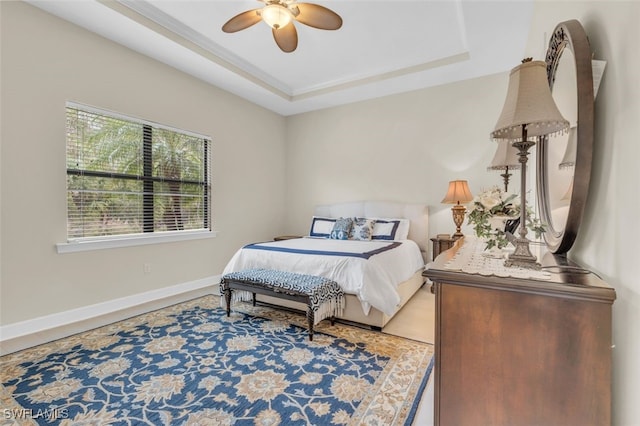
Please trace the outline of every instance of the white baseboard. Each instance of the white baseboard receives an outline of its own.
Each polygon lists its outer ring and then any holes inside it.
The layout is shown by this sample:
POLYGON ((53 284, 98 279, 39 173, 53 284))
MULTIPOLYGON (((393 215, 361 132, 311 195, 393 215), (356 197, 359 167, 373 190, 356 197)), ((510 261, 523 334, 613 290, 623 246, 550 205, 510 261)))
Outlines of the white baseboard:
POLYGON ((0 326, 0 355, 3 355, 105 325, 168 306, 208 294, 218 294, 218 286, 220 279, 220 274, 193 281, 116 299, 66 311, 11 324, 0 326))

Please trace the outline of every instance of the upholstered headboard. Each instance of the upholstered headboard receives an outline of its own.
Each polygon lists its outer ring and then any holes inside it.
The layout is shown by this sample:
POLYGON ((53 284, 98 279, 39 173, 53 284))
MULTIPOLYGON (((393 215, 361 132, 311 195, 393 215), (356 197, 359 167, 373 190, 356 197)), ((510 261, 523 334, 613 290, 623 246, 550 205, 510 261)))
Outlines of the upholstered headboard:
POLYGON ((409 219, 410 225, 408 237, 417 243, 424 255, 425 259, 428 258, 429 242, 428 217, 428 206, 424 204, 409 204, 393 202, 373 201, 360 201, 356 202, 350 202, 333 204, 321 205, 316 206, 314 215, 334 218, 343 217, 391 218, 402 218, 409 219))

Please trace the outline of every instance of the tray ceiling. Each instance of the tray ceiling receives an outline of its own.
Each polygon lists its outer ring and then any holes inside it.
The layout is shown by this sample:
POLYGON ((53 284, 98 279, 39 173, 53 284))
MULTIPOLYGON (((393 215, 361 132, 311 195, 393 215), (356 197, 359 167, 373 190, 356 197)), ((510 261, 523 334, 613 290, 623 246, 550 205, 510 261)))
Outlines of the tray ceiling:
POLYGON ((76 1, 34 0, 29 3, 114 41, 283 115, 289 115, 429 87, 506 71, 518 64, 524 54, 533 11, 533 1, 434 0, 414 1, 312 0, 342 15, 344 26, 336 31, 319 30, 296 23, 300 42, 295 53, 284 53, 275 44, 269 27, 261 22, 245 30, 232 34, 223 33, 220 28, 229 18, 243 11, 260 7, 262 3, 251 0, 220 1, 216 0, 76 1))

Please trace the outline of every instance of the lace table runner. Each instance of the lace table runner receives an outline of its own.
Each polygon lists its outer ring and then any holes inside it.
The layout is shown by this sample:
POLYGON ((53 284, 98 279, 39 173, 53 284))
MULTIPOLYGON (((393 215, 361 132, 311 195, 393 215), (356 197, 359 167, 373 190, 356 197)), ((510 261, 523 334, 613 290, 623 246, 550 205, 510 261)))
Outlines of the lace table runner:
POLYGON ((547 280, 551 279, 551 273, 546 271, 537 270, 515 267, 505 267, 504 262, 508 253, 484 250, 485 244, 482 240, 473 238, 465 237, 463 245, 459 248, 454 257, 445 263, 443 269, 487 276, 510 277, 528 279, 547 280))

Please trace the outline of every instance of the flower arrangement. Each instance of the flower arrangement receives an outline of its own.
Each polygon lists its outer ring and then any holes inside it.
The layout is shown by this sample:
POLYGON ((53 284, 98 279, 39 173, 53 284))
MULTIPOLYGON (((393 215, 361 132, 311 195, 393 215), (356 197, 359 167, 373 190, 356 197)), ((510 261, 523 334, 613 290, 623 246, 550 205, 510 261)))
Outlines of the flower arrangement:
MULTIPOLYGON (((495 186, 482 192, 476 196, 473 202, 473 206, 468 213, 468 221, 474 228, 476 235, 486 240, 486 250, 491 249, 495 247, 500 249, 506 246, 509 242, 505 228, 505 224, 507 220, 518 220, 520 215, 520 198, 515 194, 509 194, 503 191, 499 187, 495 186)), ((536 218, 532 209, 527 204, 527 228, 531 231, 535 233, 536 238, 539 238, 545 230, 544 225, 536 218)))

